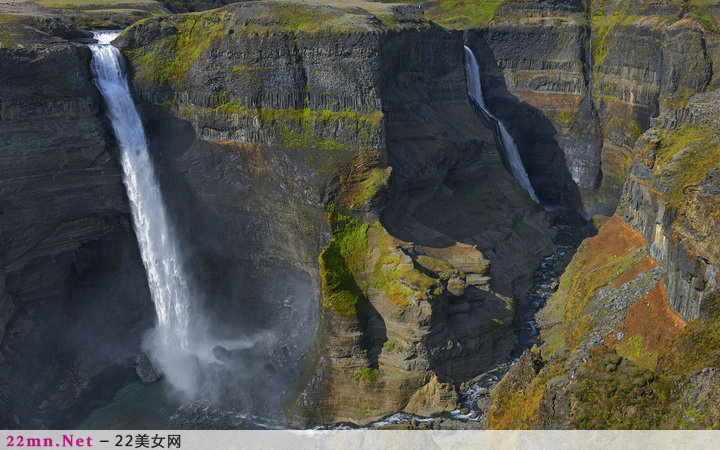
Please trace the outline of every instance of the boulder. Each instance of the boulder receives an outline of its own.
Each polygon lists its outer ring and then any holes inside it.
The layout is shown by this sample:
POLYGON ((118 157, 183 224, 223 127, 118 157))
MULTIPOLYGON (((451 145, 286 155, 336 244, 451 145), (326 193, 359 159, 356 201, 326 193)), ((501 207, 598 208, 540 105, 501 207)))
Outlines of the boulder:
POLYGON ((458 393, 453 383, 439 381, 437 375, 433 374, 429 382, 413 394, 408 403, 403 410, 409 413, 427 417, 439 414, 443 412, 455 410, 459 405, 458 393))
POLYGON ((138 364, 136 368, 136 372, 140 380, 146 383, 154 383, 160 379, 160 375, 154 366, 149 356, 144 352, 142 352, 139 357, 138 364))

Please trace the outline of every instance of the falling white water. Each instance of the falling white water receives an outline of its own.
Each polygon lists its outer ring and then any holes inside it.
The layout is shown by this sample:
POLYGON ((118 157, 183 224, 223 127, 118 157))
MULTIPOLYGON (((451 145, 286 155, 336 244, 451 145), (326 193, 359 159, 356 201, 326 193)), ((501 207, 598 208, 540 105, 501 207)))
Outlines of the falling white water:
POLYGON ((183 258, 171 226, 149 154, 142 123, 131 97, 123 67, 123 60, 120 51, 109 43, 119 34, 119 32, 95 32, 95 37, 99 42, 90 46, 92 53, 91 68, 95 76, 95 82, 107 103, 107 114, 111 121, 120 150, 120 156, 124 177, 124 182, 130 202, 134 226, 143 262, 146 269, 150 290, 157 314, 157 337, 163 349, 178 352, 187 351, 190 320, 190 295, 187 279, 183 271, 183 258))
POLYGON ((502 122, 496 117, 486 108, 483 97, 478 64, 474 54, 469 47, 465 46, 465 59, 466 75, 468 87, 468 94, 489 117, 497 122, 506 156, 508 162, 513 176, 528 193, 533 200, 539 203, 539 201, 530 182, 526 171, 525 170, 516 145, 513 139, 502 122))

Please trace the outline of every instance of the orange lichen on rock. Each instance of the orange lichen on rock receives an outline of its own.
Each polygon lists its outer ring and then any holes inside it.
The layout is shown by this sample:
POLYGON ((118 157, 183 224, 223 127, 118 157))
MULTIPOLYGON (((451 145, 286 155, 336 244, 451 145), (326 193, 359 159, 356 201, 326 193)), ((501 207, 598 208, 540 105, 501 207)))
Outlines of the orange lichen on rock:
POLYGON ((642 251, 647 245, 647 241, 639 232, 625 224, 619 216, 614 215, 600 229, 597 235, 584 241, 579 248, 570 265, 560 280, 560 289, 549 301, 546 309, 559 311, 564 310, 562 319, 566 347, 573 350, 582 343, 586 334, 602 319, 602 306, 598 301, 597 293, 600 289, 613 286, 620 277, 642 261, 642 251))
POLYGON ((613 215, 600 229, 597 235, 587 240, 582 244, 586 247, 586 256, 583 261, 584 272, 591 271, 605 265, 609 260, 630 254, 646 246, 648 243, 641 233, 624 223, 621 217, 617 215, 613 215))
POLYGON ((664 284, 662 279, 646 296, 638 300, 628 308, 624 322, 617 327, 616 331, 606 337, 605 344, 615 348, 620 356, 626 357, 641 366, 652 369, 656 366, 659 352, 678 336, 687 323, 676 313, 672 310, 668 302, 664 284), (622 339, 618 340, 619 335, 622 339))

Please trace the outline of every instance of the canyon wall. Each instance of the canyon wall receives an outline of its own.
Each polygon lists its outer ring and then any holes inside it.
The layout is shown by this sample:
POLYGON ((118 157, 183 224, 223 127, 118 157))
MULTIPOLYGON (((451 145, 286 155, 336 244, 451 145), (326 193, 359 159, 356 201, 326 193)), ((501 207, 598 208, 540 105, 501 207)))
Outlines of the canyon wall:
POLYGON ((651 124, 651 118, 685 104, 693 95, 718 86, 719 42, 714 28, 717 6, 683 8, 670 1, 636 2, 623 0, 583 2, 579 0, 545 1, 504 1, 486 28, 467 30, 467 40, 478 56, 488 105, 509 127, 516 139, 531 180, 544 203, 569 205, 581 209, 588 218, 596 213, 611 214, 617 205, 631 163, 631 150, 636 140, 651 124))
POLYGON ((720 113, 720 90, 694 96, 685 106, 662 115, 655 126, 640 137, 633 152, 633 162, 617 214, 602 224, 596 237, 584 241, 561 280, 559 289, 538 315, 544 344, 525 355, 496 388, 488 423, 490 427, 595 428, 711 428, 718 427, 717 390, 718 295, 717 256, 717 173, 720 155, 717 118, 720 113))
POLYGON ((33 3, 17 3, 4 10, 0 26, 0 242, 0 422, 4 428, 28 428, 62 426, 73 420, 73 410, 81 396, 100 381, 117 386, 106 370, 116 365, 130 367, 143 331, 152 324, 152 310, 144 272, 133 233, 113 137, 103 117, 100 97, 92 83, 88 65, 90 53, 86 46, 67 39, 85 39, 88 35, 75 29, 69 21, 33 3))
MULTIPOLYGON (((249 301, 270 311, 276 299, 265 293, 287 283, 276 275, 296 267, 310 289, 294 300, 297 308, 313 307, 299 329, 318 333, 309 358, 307 376, 293 383, 307 388, 289 412, 292 423, 302 425, 343 420, 364 423, 400 410, 429 414, 457 406, 456 383, 470 378, 507 356, 514 346, 513 303, 529 289, 540 255, 550 252, 552 231, 549 219, 504 169, 492 133, 481 123, 468 103, 463 62, 463 35, 426 22, 415 10, 380 6, 378 11, 343 11, 323 6, 254 2, 200 14, 151 19, 127 30, 117 41, 132 65, 133 81, 158 152, 158 164, 167 171, 166 183, 187 186, 177 202, 194 228, 198 217, 212 216, 228 261, 222 276, 200 258, 198 268, 209 277, 214 273, 217 298, 236 306, 249 301), (234 273, 246 273, 249 268, 258 274, 217 290, 234 273), (185 129, 191 138, 170 144, 163 136, 181 136, 177 129, 185 129), (309 314, 320 309, 320 324, 309 314), (218 178, 237 187, 218 186, 218 178), (234 259, 249 261, 235 266, 234 259)), ((275 325, 287 327, 284 317, 278 317, 275 325)), ((295 345, 310 344, 308 334, 295 345)))

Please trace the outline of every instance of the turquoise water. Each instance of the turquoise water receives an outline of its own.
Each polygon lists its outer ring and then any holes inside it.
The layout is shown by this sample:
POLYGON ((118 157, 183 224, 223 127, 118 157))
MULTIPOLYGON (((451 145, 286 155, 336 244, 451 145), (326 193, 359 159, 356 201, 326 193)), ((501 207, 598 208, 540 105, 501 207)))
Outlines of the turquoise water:
POLYGON ((151 384, 146 384, 138 381, 123 387, 115 396, 111 402, 93 411, 80 425, 79 429, 167 429, 169 424, 169 419, 179 406, 176 402, 172 401, 168 395, 169 385, 163 381, 151 384))

